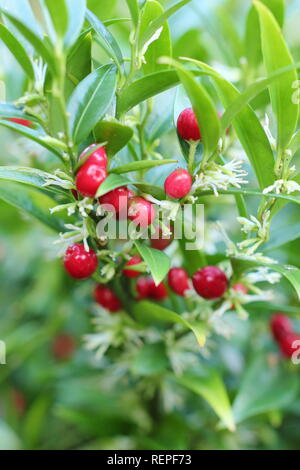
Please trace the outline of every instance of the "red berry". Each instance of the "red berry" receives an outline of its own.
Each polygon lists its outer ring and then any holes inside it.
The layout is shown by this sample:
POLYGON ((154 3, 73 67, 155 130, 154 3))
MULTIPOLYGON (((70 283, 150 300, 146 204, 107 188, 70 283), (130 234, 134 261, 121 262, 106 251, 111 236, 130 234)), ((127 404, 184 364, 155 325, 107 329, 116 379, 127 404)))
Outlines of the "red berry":
POLYGON ((99 204, 105 204, 113 206, 115 210, 116 216, 126 220, 128 212, 128 200, 133 197, 134 197, 134 193, 129 189, 125 187, 120 187, 111 191, 104 195, 99 198, 99 204))
POLYGON ((300 350, 300 336, 293 332, 290 332, 283 336, 279 341, 279 347, 283 355, 288 358, 291 358, 295 352, 300 350))
POLYGON ((150 291, 152 284, 150 281, 151 281, 151 278, 142 276, 138 279, 136 284, 136 288, 138 296, 138 300, 141 300, 146 298, 150 296, 150 291))
POLYGON ((188 171, 184 169, 177 169, 170 174, 165 181, 164 186, 165 191, 168 196, 175 199, 180 199, 186 196, 190 192, 192 185, 192 178, 188 171))
POLYGON ((112 313, 114 313, 118 311, 122 308, 122 305, 120 301, 113 291, 108 287, 100 284, 96 286, 94 293, 94 297, 96 302, 104 308, 111 312, 112 313))
POLYGON ((74 244, 69 246, 65 254, 64 261, 64 266, 67 272, 74 278, 78 279, 82 279, 87 278, 94 274, 98 266, 98 260, 95 252, 91 249, 87 252, 82 244, 74 244))
POLYGON ((196 116, 192 108, 188 108, 181 112, 178 118, 177 125, 177 129, 180 136, 185 140, 191 140, 196 141, 201 140, 201 135, 199 127, 196 116))
POLYGON ((75 347, 75 342, 72 336, 66 333, 61 333, 55 337, 52 346, 52 352, 55 358, 58 359, 67 359, 71 357, 74 351, 75 347))
POLYGON ((276 313, 278 314, 273 315, 270 322, 270 326, 273 336, 276 341, 280 341, 283 337, 293 332, 293 326, 289 318, 285 315, 281 313, 276 313))
POLYGON ((232 289, 236 291, 240 292, 244 294, 247 294, 248 292, 248 288, 243 284, 241 283, 237 283, 233 285, 232 289))
MULTIPOLYGON (((123 272, 124 275, 129 278, 134 278, 139 276, 141 272, 132 270, 124 269, 123 272)), ((138 256, 134 256, 126 263, 125 267, 126 269, 126 266, 132 266, 138 264, 142 262, 142 259, 138 256)))
POLYGON ((168 282, 171 289, 177 294, 181 296, 184 296, 185 292, 190 288, 189 283, 189 278, 187 272, 182 268, 173 268, 169 271, 168 276, 168 282))
POLYGON ((10 121, 24 126, 27 127, 31 128, 32 126, 32 122, 30 120, 19 118, 9 118, 10 121))
POLYGON ((149 297, 155 300, 160 301, 164 300, 168 295, 168 292, 164 284, 162 283, 161 283, 156 286, 153 279, 151 278, 150 277, 148 282, 149 284, 149 297))
POLYGON ((129 199, 128 206, 128 218, 132 221, 138 226, 145 227, 151 225, 155 218, 156 212, 153 204, 140 196, 136 196, 129 199))
POLYGON ((228 281, 226 275, 222 270, 215 266, 208 266, 200 270, 195 273, 192 278, 193 284, 196 291, 200 296, 206 299, 216 299, 222 297, 226 290, 228 285, 228 281))
POLYGON ((84 159, 89 152, 90 154, 84 164, 88 162, 91 164, 92 163, 102 167, 106 169, 108 161, 106 152, 104 147, 99 147, 97 146, 100 144, 94 143, 88 147, 83 151, 79 157, 79 160, 84 159), (97 148, 92 152, 93 147, 97 147, 99 148, 97 148))
POLYGON ((78 191, 81 195, 85 197, 94 198, 96 194, 98 189, 105 179, 106 179, 107 175, 106 169, 94 163, 89 163, 89 159, 79 170, 76 177, 76 187, 78 191))
POLYGON ((171 227, 170 226, 170 230, 172 233, 168 238, 163 236, 163 232, 161 227, 155 227, 155 232, 152 236, 151 241, 151 247, 155 249, 163 251, 164 250, 170 245, 173 240, 173 228, 171 227))
POLYGON ((71 190, 73 196, 77 201, 79 198, 78 192, 74 189, 71 190))

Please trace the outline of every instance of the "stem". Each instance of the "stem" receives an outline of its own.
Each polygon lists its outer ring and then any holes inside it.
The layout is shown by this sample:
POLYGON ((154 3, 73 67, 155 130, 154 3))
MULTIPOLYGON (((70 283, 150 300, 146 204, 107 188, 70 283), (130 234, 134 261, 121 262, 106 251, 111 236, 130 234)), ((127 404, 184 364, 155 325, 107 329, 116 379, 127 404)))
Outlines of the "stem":
POLYGON ((198 141, 190 141, 190 146, 188 160, 188 170, 191 175, 193 174, 195 157, 197 149, 198 143, 198 141))

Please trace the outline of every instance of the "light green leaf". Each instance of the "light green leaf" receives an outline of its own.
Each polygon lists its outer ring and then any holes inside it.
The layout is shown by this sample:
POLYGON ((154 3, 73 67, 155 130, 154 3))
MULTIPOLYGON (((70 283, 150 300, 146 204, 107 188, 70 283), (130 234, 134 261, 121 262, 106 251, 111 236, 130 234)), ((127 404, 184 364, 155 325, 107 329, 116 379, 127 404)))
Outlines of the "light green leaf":
MULTIPOLYGON (((162 56, 172 56, 172 48, 170 30, 167 21, 163 25, 158 38, 154 40, 151 44, 147 46, 147 50, 144 54, 145 63, 143 65, 143 70, 145 74, 153 73, 163 69, 168 68, 168 65, 160 64, 158 62, 158 58, 162 56)), ((139 34, 142 37, 149 24, 163 14, 164 10, 160 3, 155 0, 148 0, 142 10, 140 23, 139 34)))
POLYGON ((107 152, 110 157, 114 155, 127 145, 127 144, 131 139, 133 135, 133 129, 119 122, 115 121, 101 121, 94 127, 94 133, 96 141, 101 142, 106 142, 105 147, 107 152))
POLYGON ((265 253, 271 251, 276 250, 282 246, 286 245, 293 241, 300 239, 300 222, 296 222, 292 224, 286 224, 281 227, 277 229, 272 229, 271 234, 271 240, 265 245, 263 250, 265 253))
POLYGON ((0 183, 0 198, 6 202, 34 217, 44 224, 57 232, 61 232, 65 231, 63 219, 59 219, 55 214, 51 215, 49 209, 54 207, 58 204, 48 196, 37 190, 21 184, 13 182, 1 180, 0 183))
MULTIPOLYGON (((177 72, 173 70, 164 70, 147 75, 134 81, 130 84, 124 87, 120 93, 117 100, 117 115, 119 116, 127 112, 140 103, 177 85, 180 81, 177 72)), ((204 73, 200 71, 196 71, 196 75, 204 75, 204 73)))
POLYGON ((170 268, 170 258, 163 252, 149 247, 143 243, 136 240, 134 243, 139 253, 147 265, 150 270, 151 274, 156 285, 160 284, 167 274, 170 268))
POLYGON ((31 61, 27 54, 27 53, 23 46, 11 32, 2 24, 0 24, 0 37, 5 44, 14 56, 20 65, 31 80, 34 80, 35 76, 33 66, 31 61))
POLYGON ((39 122, 38 121, 36 117, 29 114, 25 113, 22 107, 18 107, 16 106, 12 103, 6 103, 0 102, 0 117, 3 118, 18 118, 30 120, 39 122))
POLYGON ((203 324, 199 322, 194 322, 188 321, 178 314, 155 303, 147 301, 135 302, 133 310, 137 319, 142 323, 149 324, 150 326, 154 322, 178 324, 193 332, 200 347, 204 347, 206 340, 206 331, 203 324))
POLYGON ((125 173, 137 171, 150 169, 158 166, 175 163, 179 163, 178 162, 177 160, 171 160, 165 159, 167 160, 144 160, 132 162, 121 166, 110 169, 110 173, 120 174, 125 173))
POLYGON ((165 23, 168 19, 169 18, 181 8, 189 3, 190 3, 191 0, 181 0, 174 5, 170 7, 163 13, 157 18, 152 21, 144 32, 139 41, 139 49, 141 50, 142 48, 165 23))
POLYGON ((126 0, 134 25, 137 26, 139 18, 139 9, 138 0, 126 0))
POLYGON ((65 92, 67 99, 68 99, 74 90, 77 85, 87 76, 91 73, 92 62, 91 58, 92 36, 90 32, 86 33, 83 33, 78 39, 72 48, 67 58, 66 83, 65 92))
POLYGON ((174 376, 174 380, 179 384, 204 398, 210 405, 226 427, 231 431, 235 431, 235 423, 229 398, 223 381, 218 372, 213 369, 205 368, 200 376, 188 373, 178 376, 174 376))
POLYGON ((123 61, 122 53, 118 44, 114 37, 104 25, 91 11, 87 10, 86 15, 87 20, 97 34, 101 44, 103 48, 109 56, 109 57, 113 58, 117 65, 120 66, 123 61))
POLYGON ((63 38, 66 31, 68 27, 68 11, 67 6, 65 0, 55 0, 55 2, 52 0, 44 0, 50 15, 53 26, 59 38, 63 38))
POLYGON ((110 174, 100 186, 95 197, 98 198, 111 191, 122 186, 126 186, 130 184, 133 184, 131 180, 130 179, 120 175, 114 174, 110 174))
POLYGON ((144 182, 143 183, 137 182, 132 183, 142 192, 148 194, 152 195, 154 197, 159 200, 161 200, 165 199, 165 193, 164 189, 159 186, 144 182))
MULTIPOLYGON (((292 71, 280 79, 276 80, 270 87, 270 94, 273 110, 277 118, 277 145, 279 156, 286 149, 296 128, 299 112, 299 104, 293 102, 292 97, 298 77, 296 71, 292 71)), ((279 26, 271 12, 266 6, 259 2, 255 1, 254 5, 257 10, 259 16, 261 32, 262 49, 264 62, 268 75, 279 69, 294 63, 292 57, 284 40, 279 26)))
POLYGON ((201 132, 202 140, 204 147, 205 156, 203 158, 209 157, 216 149, 220 138, 220 123, 214 103, 205 89, 195 78, 191 72, 183 67, 182 65, 172 59, 164 58, 163 62, 168 63, 175 67, 182 83, 190 99, 198 121, 201 132))
POLYGON ((271 366, 267 361, 266 356, 255 359, 246 372, 238 393, 233 404, 233 409, 235 421, 239 423, 251 417, 279 409, 283 409, 292 402, 296 398, 299 388, 299 382, 296 374, 290 374, 280 366, 271 366))
POLYGON ((64 42, 66 48, 70 48, 75 43, 79 36, 81 31, 84 24, 86 9, 86 0, 76 0, 76 8, 74 5, 74 0, 65 0, 68 9, 69 25, 68 30, 65 37, 64 42))
POLYGON ((117 81, 116 67, 113 65, 106 65, 99 68, 87 76, 75 89, 70 99, 68 106, 68 111, 70 114, 70 126, 74 142, 77 144, 85 140, 91 131, 106 112, 111 103, 115 93, 117 81))

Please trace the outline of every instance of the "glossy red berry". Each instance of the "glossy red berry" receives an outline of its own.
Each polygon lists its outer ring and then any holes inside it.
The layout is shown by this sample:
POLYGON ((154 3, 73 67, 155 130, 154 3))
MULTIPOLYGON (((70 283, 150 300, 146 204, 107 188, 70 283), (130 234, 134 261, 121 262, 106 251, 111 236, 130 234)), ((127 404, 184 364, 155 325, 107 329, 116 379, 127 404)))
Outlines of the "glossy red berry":
POLYGON ((74 278, 78 279, 82 279, 87 278, 94 274, 98 266, 98 260, 95 252, 91 249, 87 252, 82 244, 74 244, 69 246, 65 254, 64 261, 64 266, 67 272, 74 278))
POLYGON ((194 287, 197 293, 202 297, 209 300, 216 299, 222 297, 226 290, 228 285, 228 281, 226 276, 224 272, 219 268, 215 266, 208 266, 198 271, 193 275, 192 279, 194 287))
POLYGON ((278 344, 282 354, 287 358, 291 358, 296 351, 300 351, 300 335, 297 334, 293 332, 290 332, 285 335, 280 339, 278 344))
POLYGON ((70 334, 65 333, 61 333, 55 337, 51 347, 52 351, 53 354, 55 358, 60 360, 67 359, 71 357, 75 349, 75 342, 73 338, 70 334))
POLYGON ((170 174, 165 181, 164 186, 165 191, 168 196, 175 199, 180 199, 186 196, 190 192, 192 185, 192 178, 188 171, 184 169, 177 169, 170 174))
POLYGON ((173 229, 174 228, 170 227, 170 232, 172 232, 170 236, 166 237, 163 234, 162 228, 160 227, 156 227, 155 229, 155 233, 152 235, 150 243, 152 248, 162 251, 164 250, 172 243, 173 239, 173 229))
POLYGON ((137 292, 138 296, 138 300, 141 300, 150 297, 150 292, 152 285, 151 279, 148 277, 142 276, 137 280, 136 287, 137 292))
POLYGON ((196 141, 201 140, 201 135, 199 127, 196 116, 192 108, 187 108, 181 112, 178 118, 177 125, 177 129, 180 136, 185 140, 191 140, 196 141))
POLYGON ((125 268, 123 271, 123 273, 126 277, 131 278, 139 277, 140 273, 139 271, 130 270, 126 269, 126 267, 131 266, 138 264, 139 264, 143 261, 142 260, 138 255, 134 256, 126 263, 125 268))
POLYGON ((171 289, 177 294, 181 296, 184 296, 185 292, 190 288, 188 275, 185 269, 181 268, 171 268, 168 274, 168 282, 171 289))
POLYGON ((128 204, 128 218, 132 221, 138 226, 140 226, 144 228, 152 224, 155 218, 156 212, 153 204, 140 196, 136 196, 129 199, 128 204))
POLYGON ((168 297, 168 292, 166 286, 162 283, 161 283, 156 286, 153 279, 151 278, 149 278, 149 297, 157 301, 161 301, 168 297))
POLYGON ((88 153, 90 154, 87 159, 84 163, 92 163, 102 167, 106 169, 107 167, 108 160, 105 148, 103 147, 99 147, 98 148, 99 144, 95 143, 88 147, 83 151, 79 157, 79 161, 85 158, 88 153), (95 149, 96 150, 92 151, 94 147, 95 149))
POLYGON ((115 215, 119 218, 126 219, 128 212, 128 200, 133 197, 134 197, 134 193, 129 189, 125 187, 120 187, 111 191, 104 195, 99 198, 99 204, 112 205, 115 211, 115 215))
POLYGON ((104 308, 111 312, 112 313, 114 313, 118 311, 122 308, 122 304, 118 298, 115 294, 109 287, 100 284, 96 286, 94 293, 94 297, 96 302, 104 308))
POLYGON ((276 341, 280 341, 280 339, 289 334, 293 332, 293 326, 289 318, 285 315, 281 313, 276 313, 278 314, 273 315, 270 322, 270 326, 273 336, 276 341))
POLYGON ((107 172, 105 168, 94 163, 87 161, 79 170, 76 177, 76 186, 77 190, 81 195, 85 197, 94 198, 100 186, 107 177, 107 172))
POLYGON ((10 121, 24 126, 27 127, 31 128, 32 126, 32 122, 30 120, 19 118, 9 118, 10 121))

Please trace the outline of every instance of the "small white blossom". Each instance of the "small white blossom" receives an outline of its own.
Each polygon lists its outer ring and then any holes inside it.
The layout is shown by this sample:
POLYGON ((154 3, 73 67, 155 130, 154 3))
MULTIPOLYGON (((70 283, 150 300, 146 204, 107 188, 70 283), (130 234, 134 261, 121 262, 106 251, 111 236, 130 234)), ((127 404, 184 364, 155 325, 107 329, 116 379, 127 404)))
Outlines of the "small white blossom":
POLYGON ((161 208, 163 215, 166 219, 173 221, 175 221, 178 213, 180 209, 180 203, 164 200, 159 200, 148 194, 144 194, 141 196, 147 200, 157 205, 161 208))
POLYGON ((70 176, 60 170, 56 170, 53 175, 49 175, 45 180, 45 182, 43 185, 44 187, 51 186, 58 186, 64 189, 70 190, 75 188, 74 184, 70 176))
POLYGON ((196 176, 195 182, 192 187, 191 194, 194 194, 198 189, 207 190, 213 189, 215 195, 218 196, 218 190, 227 190, 229 186, 233 186, 240 189, 241 185, 249 183, 244 178, 248 173, 241 168, 243 162, 240 160, 234 159, 222 166, 215 163, 212 164, 202 172, 196 176))
POLYGON ((269 270, 271 269, 267 267, 260 267, 255 270, 251 272, 248 272, 245 276, 245 278, 249 283, 254 284, 260 282, 267 282, 271 284, 274 284, 279 282, 281 278, 281 274, 277 272, 269 270))
POLYGON ((295 192, 299 192, 300 190, 300 185, 296 182, 292 180, 287 181, 282 179, 274 181, 274 184, 268 187, 263 190, 263 194, 273 193, 274 192, 277 194, 291 194, 295 192))

